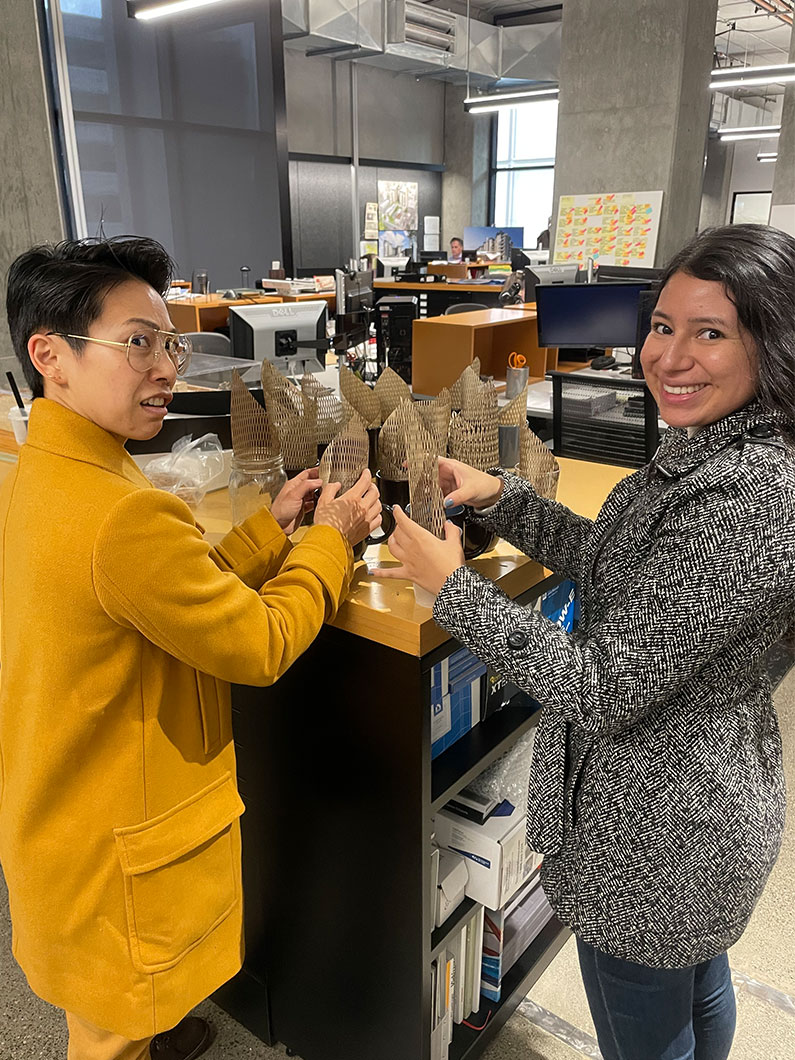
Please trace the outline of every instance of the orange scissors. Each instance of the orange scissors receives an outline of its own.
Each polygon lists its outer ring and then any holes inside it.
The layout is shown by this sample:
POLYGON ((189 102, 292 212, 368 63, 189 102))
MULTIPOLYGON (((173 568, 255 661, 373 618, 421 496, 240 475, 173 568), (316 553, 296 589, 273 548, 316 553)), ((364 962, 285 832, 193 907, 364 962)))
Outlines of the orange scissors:
POLYGON ((509 357, 508 362, 509 366, 514 369, 518 369, 524 367, 527 363, 524 355, 516 352, 512 352, 509 357))

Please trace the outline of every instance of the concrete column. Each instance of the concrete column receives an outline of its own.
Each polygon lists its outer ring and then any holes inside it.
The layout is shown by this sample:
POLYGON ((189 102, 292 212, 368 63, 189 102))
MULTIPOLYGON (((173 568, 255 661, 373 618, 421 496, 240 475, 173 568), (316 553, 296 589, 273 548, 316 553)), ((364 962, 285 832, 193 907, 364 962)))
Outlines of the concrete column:
POLYGON ((729 195, 731 183, 735 144, 731 142, 726 143, 715 137, 709 140, 703 183, 703 188, 698 226, 699 230, 722 225, 727 221, 729 195))
MULTIPOLYGON (((772 205, 795 204, 795 83, 786 84, 781 121, 781 133, 778 141, 767 141, 767 143, 778 143, 778 157, 775 164, 772 205)), ((795 31, 792 31, 789 55, 789 62, 795 62, 795 31)))
MULTIPOLYGON (((36 0, 12 0, 4 5, 0 35, 0 274, 5 305, 5 279, 10 264, 18 254, 37 242, 59 240, 65 236, 40 47, 36 0)), ((3 373, 13 365, 4 361, 13 355, 4 310, 0 314, 0 369, 3 373)))
POLYGON ((488 207, 490 172, 489 166, 491 130, 491 115, 471 115, 464 111, 463 103, 466 93, 465 87, 445 84, 444 169, 442 179, 441 250, 447 250, 447 244, 453 236, 463 236, 463 229, 468 226, 489 224, 488 207))
POLYGON ((656 260, 661 265, 698 230, 710 102, 709 81, 718 0, 568 0, 564 3, 560 71, 560 98, 555 187, 555 212, 561 195, 623 191, 662 190, 664 194, 656 260))

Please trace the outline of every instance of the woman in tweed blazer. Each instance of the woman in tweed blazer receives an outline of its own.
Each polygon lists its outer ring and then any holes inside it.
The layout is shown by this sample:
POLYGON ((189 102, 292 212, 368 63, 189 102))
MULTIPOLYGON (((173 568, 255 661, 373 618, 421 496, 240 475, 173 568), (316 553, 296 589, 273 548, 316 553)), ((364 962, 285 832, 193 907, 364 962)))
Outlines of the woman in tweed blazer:
POLYGON ((641 363, 669 430, 652 464, 618 484, 593 522, 538 496, 527 482, 503 472, 486 475, 453 461, 441 461, 440 479, 449 502, 472 504, 485 522, 528 555, 578 584, 582 619, 574 637, 507 598, 493 583, 465 566, 456 530, 439 542, 401 514, 389 545, 403 566, 380 575, 408 577, 437 595, 433 614, 438 624, 543 704, 529 785, 528 843, 543 854, 542 885, 558 917, 575 931, 588 998, 604 1060, 725 1060, 734 1034, 735 1010, 726 950, 741 936, 778 855, 786 809, 780 737, 763 660, 766 650, 794 627, 795 604, 795 239, 767 226, 747 225, 703 232, 675 257, 664 275, 641 363))

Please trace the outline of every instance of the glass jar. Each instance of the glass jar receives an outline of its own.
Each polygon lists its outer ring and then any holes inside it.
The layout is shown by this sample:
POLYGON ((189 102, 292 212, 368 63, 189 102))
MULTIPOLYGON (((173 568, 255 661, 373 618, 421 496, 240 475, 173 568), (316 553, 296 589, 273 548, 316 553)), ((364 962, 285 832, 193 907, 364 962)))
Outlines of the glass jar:
POLYGON ((245 458, 233 455, 229 481, 229 494, 233 524, 239 524, 264 506, 271 507, 273 500, 286 483, 287 479, 281 454, 272 457, 260 456, 245 458))

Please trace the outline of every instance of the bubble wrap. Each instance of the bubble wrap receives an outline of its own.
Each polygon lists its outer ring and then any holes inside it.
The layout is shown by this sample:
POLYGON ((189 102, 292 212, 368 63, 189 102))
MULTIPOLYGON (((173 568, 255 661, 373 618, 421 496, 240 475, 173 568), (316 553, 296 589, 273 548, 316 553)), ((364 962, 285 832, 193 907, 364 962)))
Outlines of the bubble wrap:
POLYGON ((523 807, 527 799, 528 781, 536 732, 537 728, 533 727, 521 736, 511 748, 497 759, 466 787, 475 794, 500 801, 507 799, 515 806, 523 807))

